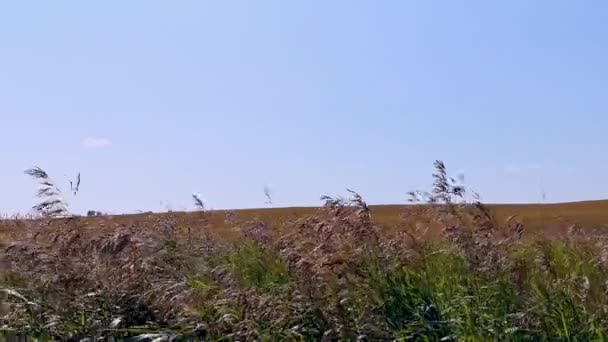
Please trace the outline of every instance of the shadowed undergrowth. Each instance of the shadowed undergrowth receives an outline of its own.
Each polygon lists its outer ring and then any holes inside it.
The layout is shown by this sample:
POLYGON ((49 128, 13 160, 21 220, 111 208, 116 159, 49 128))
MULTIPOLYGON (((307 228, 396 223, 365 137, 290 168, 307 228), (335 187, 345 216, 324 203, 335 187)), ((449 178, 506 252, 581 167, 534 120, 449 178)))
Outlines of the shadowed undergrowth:
POLYGON ((325 204, 317 213, 282 222, 280 229, 272 229, 262 221, 241 222, 236 217, 227 217, 227 224, 237 237, 227 240, 214 235, 205 217, 194 227, 182 227, 168 215, 146 225, 120 225, 108 220, 103 230, 84 224, 81 218, 58 221, 60 226, 49 230, 43 221, 22 223, 20 234, 5 239, 0 254, 0 329, 7 340, 23 336, 42 340, 124 339, 143 340, 305 341, 366 340, 430 341, 543 340, 603 341, 608 328, 608 237, 573 229, 561 239, 521 240, 526 230, 515 218, 500 221, 484 204, 464 202, 464 188, 450 180, 442 163, 437 162, 433 191, 412 194, 433 204, 409 209, 396 230, 374 224, 373 212, 356 192, 351 199, 324 198, 325 204), (442 239, 425 239, 425 233, 430 225, 443 227, 442 239))

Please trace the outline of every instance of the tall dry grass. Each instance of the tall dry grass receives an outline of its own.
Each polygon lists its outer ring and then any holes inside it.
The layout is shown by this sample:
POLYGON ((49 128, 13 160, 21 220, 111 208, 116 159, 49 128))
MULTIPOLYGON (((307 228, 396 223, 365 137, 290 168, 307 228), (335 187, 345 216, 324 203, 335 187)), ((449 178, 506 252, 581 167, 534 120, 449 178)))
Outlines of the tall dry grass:
POLYGON ((142 225, 118 223, 100 218, 92 227, 85 218, 33 220, 14 220, 14 234, 3 240, 0 255, 0 328, 7 340, 25 336, 39 340, 131 339, 138 340, 326 341, 347 340, 378 341, 476 341, 497 340, 536 341, 543 340, 602 341, 608 329, 608 237, 600 232, 590 233, 575 227, 561 239, 524 240, 525 227, 514 218, 499 221, 483 203, 465 201, 466 188, 448 176, 444 163, 436 162, 433 191, 412 193, 417 200, 425 203, 406 207, 399 228, 376 225, 372 210, 355 191, 349 199, 327 197, 317 213, 284 221, 277 229, 261 221, 242 222, 233 215, 227 215, 226 222, 236 236, 233 240, 215 236, 205 215, 196 226, 181 227, 170 215, 142 225), (443 227, 442 240, 426 239, 425 234, 429 227, 443 227))

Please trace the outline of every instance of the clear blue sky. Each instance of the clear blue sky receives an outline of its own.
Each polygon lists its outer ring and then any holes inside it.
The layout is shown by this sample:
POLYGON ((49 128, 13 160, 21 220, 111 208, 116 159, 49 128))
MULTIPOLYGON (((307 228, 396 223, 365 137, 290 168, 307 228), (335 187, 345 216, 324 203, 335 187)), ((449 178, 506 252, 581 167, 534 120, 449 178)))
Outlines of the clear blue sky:
POLYGON ((27 211, 34 201, 35 184, 21 172, 34 164, 45 168, 62 185, 67 185, 65 174, 83 173, 81 194, 71 205, 79 213, 91 208, 113 212, 191 208, 191 193, 201 192, 212 208, 264 207, 263 184, 272 184, 275 206, 316 205, 320 194, 340 195, 347 186, 359 191, 370 203, 404 203, 406 191, 430 185, 433 160, 442 158, 453 171, 464 171, 468 182, 489 202, 538 202, 542 178, 548 202, 607 198, 608 87, 608 1, 208 1, 7 1, 0 5, 0 114, 1 122, 0 212, 27 211))

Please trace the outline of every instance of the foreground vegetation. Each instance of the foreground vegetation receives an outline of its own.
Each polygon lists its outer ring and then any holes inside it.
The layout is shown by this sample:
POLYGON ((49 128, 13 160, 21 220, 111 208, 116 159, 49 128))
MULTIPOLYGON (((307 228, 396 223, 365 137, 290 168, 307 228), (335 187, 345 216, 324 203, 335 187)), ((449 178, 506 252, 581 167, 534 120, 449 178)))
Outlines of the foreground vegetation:
POLYGON ((543 237, 526 238, 526 227, 513 217, 497 219, 490 209, 477 202, 464 203, 464 189, 452 183, 442 163, 437 162, 433 192, 411 194, 431 204, 411 206, 393 227, 378 226, 369 207, 355 192, 350 200, 324 198, 325 206, 314 213, 286 220, 272 227, 262 221, 245 221, 226 213, 223 227, 230 230, 231 239, 211 228, 212 222, 204 212, 196 224, 180 225, 174 217, 164 215, 144 224, 116 222, 108 218, 95 218, 95 225, 85 218, 14 220, 4 223, 6 231, 0 251, 0 329, 7 340, 22 336, 44 340, 123 339, 146 340, 277 341, 358 340, 437 341, 538 340, 603 341, 608 331, 608 235, 572 227, 560 240, 543 237), (442 228, 441 239, 428 239, 426 233, 431 229, 442 228))

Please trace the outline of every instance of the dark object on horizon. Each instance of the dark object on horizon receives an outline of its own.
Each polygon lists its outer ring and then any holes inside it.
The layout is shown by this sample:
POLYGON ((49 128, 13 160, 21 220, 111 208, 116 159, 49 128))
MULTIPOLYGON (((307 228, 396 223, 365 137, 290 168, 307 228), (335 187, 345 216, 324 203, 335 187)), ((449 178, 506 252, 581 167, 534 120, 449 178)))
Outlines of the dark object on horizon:
POLYGON ((90 211, 87 211, 87 215, 88 217, 97 216, 103 216, 103 213, 99 211, 92 210, 88 210, 90 211))

